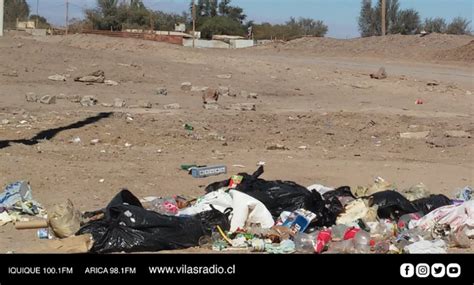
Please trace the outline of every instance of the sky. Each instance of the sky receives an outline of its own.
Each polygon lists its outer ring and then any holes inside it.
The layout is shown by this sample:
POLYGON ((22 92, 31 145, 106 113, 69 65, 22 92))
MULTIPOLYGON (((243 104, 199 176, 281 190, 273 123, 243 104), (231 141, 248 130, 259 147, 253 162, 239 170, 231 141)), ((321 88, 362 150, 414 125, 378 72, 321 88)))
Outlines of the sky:
MULTIPOLYGON (((291 17, 308 17, 319 20, 323 20, 329 28, 327 36, 338 38, 349 38, 358 37, 357 20, 360 9, 361 0, 233 0, 232 4, 243 8, 248 20, 253 20, 257 23, 263 22, 278 23, 283 23, 291 17)), ((459 16, 466 18, 472 21, 474 13, 474 1, 470 0, 399 0, 402 9, 412 8, 418 11, 422 19, 429 17, 443 17, 449 21, 453 18, 459 16)), ((32 14, 36 14, 36 3, 39 1, 39 14, 47 18, 49 22, 59 26, 65 23, 65 0, 28 0, 32 14)), ((190 0, 144 0, 145 5, 150 8, 163 11, 180 13, 188 9, 190 0)), ((96 0, 70 0, 70 18, 84 18, 83 9, 95 7, 96 0)))

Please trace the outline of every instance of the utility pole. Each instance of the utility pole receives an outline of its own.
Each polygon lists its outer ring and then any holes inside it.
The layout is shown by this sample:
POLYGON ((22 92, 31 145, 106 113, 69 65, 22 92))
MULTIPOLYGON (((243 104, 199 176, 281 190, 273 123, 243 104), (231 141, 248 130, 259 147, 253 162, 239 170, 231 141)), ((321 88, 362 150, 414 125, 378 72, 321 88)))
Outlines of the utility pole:
POLYGON ((380 0, 382 1, 381 14, 382 12, 381 16, 382 26, 381 24, 382 30, 382 36, 385 36, 386 34, 386 0, 380 0))
POLYGON ((39 0, 37 0, 36 11, 36 21, 35 28, 38 29, 39 27, 38 28, 39 16, 39 0))
POLYGON ((3 29, 4 13, 4 0, 0 0, 0 37, 4 36, 3 35, 3 29))
POLYGON ((66 0, 66 27, 65 34, 67 37, 68 33, 68 29, 69 15, 69 2, 70 1, 66 0))
POLYGON ((196 30, 195 31, 196 25, 195 26, 196 22, 196 10, 195 1, 193 0, 192 5, 192 10, 193 26, 193 45, 192 43, 193 48, 195 48, 195 44, 196 30))

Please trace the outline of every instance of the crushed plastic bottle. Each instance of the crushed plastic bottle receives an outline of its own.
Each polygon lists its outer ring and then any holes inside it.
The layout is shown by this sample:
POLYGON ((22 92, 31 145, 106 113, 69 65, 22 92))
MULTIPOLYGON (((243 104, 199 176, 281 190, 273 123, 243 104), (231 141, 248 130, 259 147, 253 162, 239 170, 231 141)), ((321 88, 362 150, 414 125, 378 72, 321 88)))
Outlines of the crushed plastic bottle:
POLYGON ((154 211, 161 214, 168 215, 177 215, 179 211, 179 209, 176 200, 173 198, 159 198, 152 200, 150 203, 150 210, 154 211))
POLYGON ((319 233, 320 232, 316 231, 310 234, 309 234, 298 232, 294 239, 295 247, 296 251, 299 253, 314 253, 314 247, 316 243, 316 239, 319 233))
POLYGON ((344 239, 344 236, 348 228, 349 227, 343 224, 338 224, 340 225, 336 225, 331 228, 332 232, 332 239, 335 241, 339 241, 344 239))
POLYGON ((470 248, 470 242, 469 238, 463 230, 458 230, 457 232, 451 233, 451 234, 448 238, 449 244, 451 247, 464 248, 470 248))
POLYGON ((371 248, 371 240, 370 233, 369 233, 365 231, 361 230, 356 233, 356 234, 354 238, 354 242, 355 250, 359 253, 366 253, 370 252, 371 248))
POLYGON ((388 252, 389 252, 390 248, 390 244, 391 245, 389 240, 381 240, 383 241, 376 242, 374 248, 375 253, 380 254, 384 254, 388 252))
POLYGON ((314 247, 314 252, 319 253, 320 253, 327 249, 328 245, 332 238, 332 233, 330 229, 325 229, 327 230, 322 230, 318 233, 315 246, 314 247))
POLYGON ((339 242, 335 242, 331 243, 330 247, 330 251, 334 253, 339 253, 343 254, 348 253, 353 253, 354 251, 354 244, 353 239, 349 239, 351 240, 344 240, 339 242))

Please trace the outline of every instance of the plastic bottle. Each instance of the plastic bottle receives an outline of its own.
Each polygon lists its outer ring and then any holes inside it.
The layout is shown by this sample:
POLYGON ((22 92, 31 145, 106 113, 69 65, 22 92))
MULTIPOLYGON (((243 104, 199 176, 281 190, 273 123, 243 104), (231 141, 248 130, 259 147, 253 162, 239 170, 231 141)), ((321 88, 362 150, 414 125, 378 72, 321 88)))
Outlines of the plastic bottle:
POLYGON ((265 245, 264 240, 260 239, 252 239, 251 242, 251 247, 253 252, 264 252, 265 250, 265 245))
POLYGON ((331 228, 332 232, 332 237, 334 241, 338 241, 343 240, 345 233, 348 228, 346 225, 342 224, 338 225, 336 225, 331 228))
POLYGON ((371 242, 371 238, 369 233, 361 230, 362 231, 357 232, 354 238, 354 245, 357 252, 362 253, 366 253, 370 252, 371 248, 370 244, 371 242))
POLYGON ((315 246, 314 245, 314 250, 316 253, 320 253, 324 251, 326 247, 331 240, 332 238, 332 234, 331 230, 327 229, 328 230, 322 230, 318 233, 315 246))
POLYGON ((329 248, 330 250, 330 252, 337 253, 342 253, 340 254, 346 253, 350 253, 354 252, 354 244, 353 239, 349 239, 351 240, 344 240, 339 242, 335 242, 331 243, 329 248))
POLYGON ((295 247, 296 251, 300 253, 314 253, 314 246, 316 242, 316 237, 318 236, 319 232, 317 231, 310 234, 309 234, 298 232, 294 239, 295 247))
POLYGON ((454 247, 463 248, 470 248, 470 242, 469 238, 463 230, 459 230, 456 232, 452 233, 449 237, 449 244, 454 247))
POLYGON ((161 214, 168 215, 175 215, 178 213, 179 209, 177 205, 176 200, 172 198, 158 198, 151 201, 151 205, 150 210, 154 211, 161 214))
POLYGON ((387 253, 390 249, 390 242, 387 240, 383 240, 385 241, 380 241, 375 244, 374 249, 375 253, 382 254, 387 253))

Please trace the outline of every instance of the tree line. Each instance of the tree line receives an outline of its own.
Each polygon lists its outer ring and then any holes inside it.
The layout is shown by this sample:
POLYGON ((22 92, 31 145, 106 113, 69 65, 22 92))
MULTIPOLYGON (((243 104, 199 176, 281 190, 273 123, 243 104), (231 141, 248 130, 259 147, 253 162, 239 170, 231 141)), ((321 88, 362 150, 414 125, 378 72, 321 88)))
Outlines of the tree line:
MULTIPOLYGON (((195 6, 196 12, 196 30, 201 32, 202 38, 210 38, 214 35, 223 34, 246 36, 251 26, 254 39, 275 39, 288 40, 304 36, 310 36, 323 37, 328 33, 328 28, 323 21, 306 18, 292 18, 281 24, 262 23, 257 25, 252 21, 246 21, 247 17, 242 8, 231 4, 231 0, 197 0, 195 6)), ((96 8, 85 10, 85 20, 74 19, 70 24, 78 29, 84 26, 94 29, 119 31, 125 29, 148 29, 169 31, 174 29, 175 23, 186 23, 189 29, 192 24, 192 0, 189 6, 189 11, 181 14, 161 12, 153 10, 145 6, 142 0, 97 0, 96 8)), ((470 21, 464 18, 456 17, 449 24, 443 17, 427 18, 422 21, 418 12, 413 9, 400 9, 399 0, 386 0, 386 25, 388 34, 401 34, 408 35, 418 33, 422 31, 452 34, 470 34, 470 21)), ((362 37, 382 35, 381 14, 382 0, 362 0, 360 14, 358 18, 358 27, 362 37)), ((46 28, 50 26, 46 19, 38 15, 30 15, 30 9, 26 0, 6 0, 5 5, 5 28, 15 28, 17 19, 22 21, 29 20, 38 21, 40 28, 46 28)))
MULTIPOLYGON (((269 23, 265 23, 258 25, 254 24, 253 21, 246 21, 247 17, 242 8, 237 6, 232 5, 231 0, 198 0, 195 2, 196 24, 196 30, 201 32, 201 37, 210 39, 214 35, 218 35, 223 34, 244 36, 248 35, 249 27, 252 27, 253 34, 256 39, 265 39, 269 38, 290 39, 306 35, 311 36, 324 36, 327 32, 328 28, 323 22, 307 18, 301 18, 297 19, 291 18, 286 23, 273 25, 269 23)), ((190 2, 189 11, 181 14, 167 13, 152 10, 146 7, 141 0, 122 1, 114 0, 97 0, 97 8, 86 10, 86 22, 90 24, 94 29, 115 30, 121 30, 127 28, 151 28, 155 30, 174 30, 174 23, 186 23, 190 28, 192 25, 193 5, 193 1, 190 2)))
POLYGON ((34 14, 30 15, 30 8, 26 0, 6 0, 4 4, 4 27, 7 29, 12 29, 16 28, 16 24, 17 20, 22 21, 30 20, 33 21, 38 22, 38 28, 48 28, 51 26, 44 17, 34 14))
MULTIPOLYGON (((470 34, 469 26, 471 21, 461 17, 456 17, 448 24, 445 19, 439 17, 435 18, 427 18, 422 22, 421 18, 417 10, 411 9, 400 9, 400 5, 398 0, 386 0, 386 19, 385 17, 386 31, 389 34, 399 34, 408 35, 420 33, 421 31, 452 34, 470 34)), ((362 0, 360 14, 358 20, 358 25, 360 33, 362 37, 377 36, 382 35, 382 0, 378 0, 373 6, 372 0, 362 0)))

